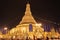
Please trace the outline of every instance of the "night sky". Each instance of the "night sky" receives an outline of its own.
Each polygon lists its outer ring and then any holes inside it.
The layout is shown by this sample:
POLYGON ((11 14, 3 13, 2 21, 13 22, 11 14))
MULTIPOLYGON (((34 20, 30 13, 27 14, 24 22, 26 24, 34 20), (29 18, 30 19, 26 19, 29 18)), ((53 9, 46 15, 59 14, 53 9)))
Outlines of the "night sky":
MULTIPOLYGON (((27 1, 25 0, 0 0, 0 27, 4 27, 5 25, 10 28, 15 27, 17 25, 18 25, 22 18, 24 14, 27 1)), ((39 22, 41 17, 43 19, 45 20, 48 20, 53 22, 60 23, 60 2, 58 0, 54 1, 56 0, 28 0, 30 1, 31 9, 32 14, 37 21, 37 18, 39 22)))

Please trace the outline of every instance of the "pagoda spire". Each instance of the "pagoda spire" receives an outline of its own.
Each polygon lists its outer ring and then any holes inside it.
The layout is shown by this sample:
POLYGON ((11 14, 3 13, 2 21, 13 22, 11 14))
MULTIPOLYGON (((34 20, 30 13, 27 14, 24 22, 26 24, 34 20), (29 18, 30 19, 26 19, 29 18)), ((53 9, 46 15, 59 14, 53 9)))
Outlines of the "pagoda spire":
POLYGON ((32 15, 30 8, 30 6, 29 1, 27 1, 25 14, 22 19, 20 23, 21 24, 27 24, 25 23, 29 24, 32 23, 33 24, 37 23, 36 22, 32 15))
POLYGON ((31 12, 30 7, 29 1, 27 1, 26 8, 25 15, 31 15, 31 14, 30 10, 31 12))

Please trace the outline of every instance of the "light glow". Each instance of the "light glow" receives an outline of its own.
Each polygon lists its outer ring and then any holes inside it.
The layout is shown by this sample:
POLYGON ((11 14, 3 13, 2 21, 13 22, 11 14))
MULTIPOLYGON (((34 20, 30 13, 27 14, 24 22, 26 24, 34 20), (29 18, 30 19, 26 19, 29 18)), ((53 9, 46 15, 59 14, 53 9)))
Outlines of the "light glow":
POLYGON ((4 30, 7 30, 9 28, 5 27, 4 30))

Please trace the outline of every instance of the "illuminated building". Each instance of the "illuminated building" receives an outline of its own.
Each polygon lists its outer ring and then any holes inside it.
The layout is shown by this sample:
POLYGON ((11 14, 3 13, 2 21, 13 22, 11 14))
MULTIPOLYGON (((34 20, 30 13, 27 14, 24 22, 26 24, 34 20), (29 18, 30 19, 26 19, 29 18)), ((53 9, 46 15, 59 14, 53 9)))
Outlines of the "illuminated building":
MULTIPOLYGON (((42 24, 41 23, 37 23, 33 17, 30 9, 30 4, 28 3, 27 2, 25 14, 22 19, 20 23, 14 28, 13 28, 6 34, 5 34, 4 38, 11 38, 12 36, 13 39, 18 38, 22 39, 21 38, 27 39, 25 38, 27 37, 33 39, 35 35, 35 38, 44 38, 49 37, 49 38, 53 37, 54 39, 55 35, 57 37, 60 35, 57 31, 56 33, 54 29, 51 29, 51 32, 45 32, 43 26, 42 28, 42 24)), ((7 28, 4 29, 7 30, 7 28)))
POLYGON ((10 34, 13 34, 13 36, 16 35, 20 35, 21 37, 24 36, 26 37, 27 36, 31 38, 33 38, 33 36, 35 36, 40 38, 44 37, 41 35, 43 35, 44 29, 42 28, 42 24, 41 23, 39 24, 36 22, 32 15, 30 8, 30 4, 29 3, 26 5, 26 9, 25 14, 22 19, 22 21, 16 26, 17 27, 10 30, 10 34))

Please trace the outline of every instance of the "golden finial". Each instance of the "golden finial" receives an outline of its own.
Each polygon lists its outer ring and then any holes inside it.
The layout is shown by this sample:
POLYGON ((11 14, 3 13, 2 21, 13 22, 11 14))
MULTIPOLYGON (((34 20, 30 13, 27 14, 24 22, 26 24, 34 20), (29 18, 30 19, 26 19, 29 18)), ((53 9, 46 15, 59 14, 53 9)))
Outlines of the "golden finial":
POLYGON ((26 8, 25 14, 28 15, 32 14, 31 13, 29 1, 27 1, 26 8))

